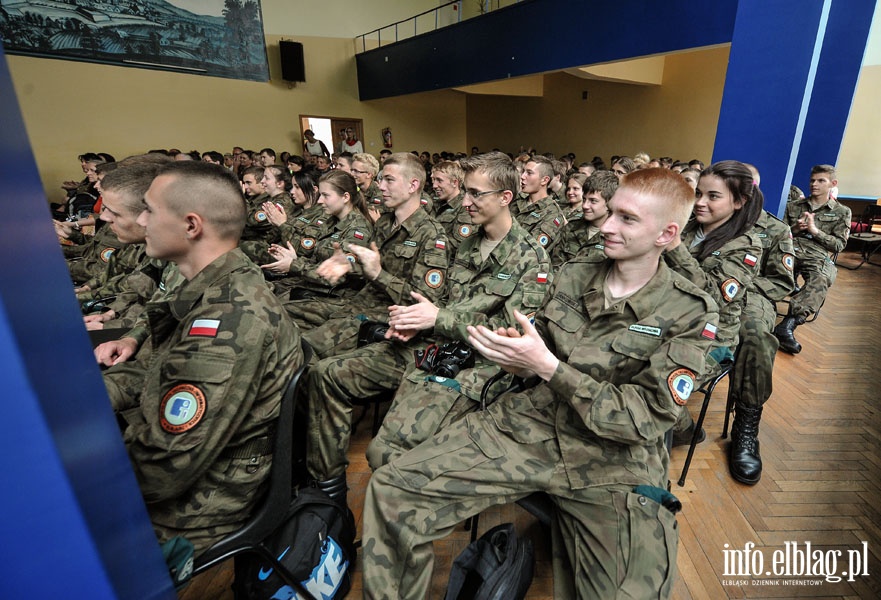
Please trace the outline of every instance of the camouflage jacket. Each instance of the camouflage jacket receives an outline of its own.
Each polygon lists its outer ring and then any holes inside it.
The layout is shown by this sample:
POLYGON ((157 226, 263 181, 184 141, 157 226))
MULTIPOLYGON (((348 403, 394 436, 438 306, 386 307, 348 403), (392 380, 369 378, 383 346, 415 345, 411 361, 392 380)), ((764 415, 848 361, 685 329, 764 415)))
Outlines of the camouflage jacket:
POLYGON ((559 239, 552 249, 551 258, 553 267, 556 271, 566 262, 570 260, 583 251, 592 251, 598 255, 603 255, 603 239, 597 228, 591 226, 589 222, 582 218, 567 223, 559 239))
POLYGON ((273 260, 268 253, 268 248, 270 244, 282 242, 282 232, 279 226, 272 224, 262 206, 264 202, 271 201, 282 206, 288 215, 296 211, 295 206, 290 195, 285 192, 270 198, 269 194, 261 194, 253 198, 247 199, 248 213, 245 226, 241 236, 240 249, 257 264, 264 264, 273 260))
POLYGON ((796 259, 803 260, 825 261, 829 254, 842 251, 846 245, 849 236, 851 224, 851 209, 830 198, 824 205, 814 210, 808 198, 791 201, 787 204, 783 220, 791 228, 796 259), (815 236, 805 231, 798 230, 797 222, 806 211, 814 213, 815 226, 819 229, 819 233, 815 236))
POLYGON ((127 423, 124 440, 152 520, 162 542, 174 533, 186 536, 201 550, 229 530, 240 527, 257 503, 269 473, 272 425, 278 414, 281 396, 292 372, 302 360, 298 331, 265 283, 261 272, 238 249, 224 254, 183 285, 172 299, 148 304, 146 311, 151 337, 133 361, 112 367, 103 374, 113 407, 127 423))
POLYGON ((548 196, 535 203, 530 203, 529 197, 521 193, 512 204, 511 212, 520 225, 530 233, 544 247, 549 251, 561 235, 566 222, 564 214, 552 196, 548 196))
MULTIPOLYGON (((513 313, 517 310, 528 316, 533 316, 543 302, 549 284, 552 280, 550 261, 543 247, 514 221, 510 230, 484 261, 481 257, 480 248, 481 235, 474 235, 463 243, 449 271, 449 293, 447 302, 439 308, 434 331, 436 343, 441 344, 451 340, 467 342, 466 325, 483 325, 491 329, 518 325, 513 313)), ((486 380, 498 371, 497 365, 476 354, 474 368, 462 371, 456 377, 462 393, 475 400, 479 400, 481 390, 486 380)), ((410 371, 408 378, 417 382, 424 378, 425 371, 410 371)), ((421 339, 413 344, 418 347, 426 346, 426 342, 421 339)))
POLYGON ((176 264, 157 259, 147 257, 143 264, 132 274, 133 278, 128 285, 129 289, 119 294, 116 298, 108 307, 116 313, 116 317, 110 321, 105 322, 105 329, 118 328, 135 328, 140 322, 141 334, 134 334, 130 331, 126 337, 133 337, 139 341, 139 346, 147 337, 149 324, 145 316, 142 322, 140 318, 148 301, 160 301, 171 296, 185 281, 176 264))
POLYGON ((434 219, 444 227, 451 246, 450 253, 454 256, 462 242, 473 235, 477 229, 472 224, 468 211, 462 206, 463 194, 459 195, 448 203, 435 199, 434 212, 434 219))
POLYGON ((333 255, 334 251, 333 244, 338 242, 344 249, 350 245, 368 246, 373 236, 373 223, 357 210, 352 210, 341 222, 334 217, 327 217, 327 221, 322 221, 323 225, 314 238, 307 229, 300 238, 296 249, 298 258, 292 262, 289 271, 289 278, 293 280, 288 283, 293 287, 300 286, 318 292, 341 296, 345 290, 356 290, 362 288, 364 283, 361 273, 360 265, 353 259, 355 271, 346 276, 344 281, 334 286, 329 285, 327 281, 316 274, 315 270, 319 264, 333 255))
POLYGON ((125 279, 134 271, 146 256, 145 243, 137 244, 122 244, 120 248, 110 255, 102 273, 93 277, 83 284, 91 287, 90 291, 78 294, 78 299, 82 301, 113 296, 117 295, 123 288, 125 279))
POLYGON ((446 279, 449 260, 448 239, 442 227, 420 207, 398 227, 394 227, 394 213, 384 213, 375 223, 373 240, 380 250, 382 269, 376 280, 370 281, 354 296, 349 299, 347 313, 362 314, 369 320, 388 321, 388 307, 393 304, 408 305, 414 303, 410 291, 417 292, 436 303, 445 295, 446 279))
POLYGON ((93 238, 85 244, 78 246, 67 246, 63 247, 72 279, 75 283, 80 284, 89 280, 94 277, 99 277, 105 272, 110 256, 124 245, 109 226, 105 224, 97 230, 93 238))
POLYGON ((759 275, 754 278, 752 288, 769 300, 773 302, 781 301, 793 291, 794 285, 794 276, 793 272, 794 260, 793 238, 790 229, 781 220, 763 210, 753 230, 763 246, 763 253, 761 258, 759 275))
POLYGON ((715 342, 717 346, 733 349, 737 347, 744 294, 753 285, 754 278, 758 275, 762 257, 762 244, 755 231, 751 230, 740 236, 729 241, 700 262, 695 258, 701 247, 689 248, 696 235, 697 227, 691 226, 686 228, 681 244, 675 250, 666 252, 664 256, 669 266, 711 295, 719 307, 719 324, 715 342))
POLYGON ((499 429, 521 444, 539 443, 555 437, 561 453, 565 473, 573 489, 609 485, 650 485, 665 488, 669 461, 664 439, 705 369, 705 358, 711 344, 707 332, 717 323, 716 303, 705 293, 661 262, 655 276, 639 291, 606 310, 603 285, 613 261, 580 255, 566 264, 556 276, 546 302, 536 318, 536 326, 550 349, 561 361, 552 378, 520 393, 506 394, 487 409, 499 429), (546 423, 548 427, 529 427, 536 421, 546 423))
POLYGON ((293 211, 287 214, 287 218, 286 222, 279 226, 280 245, 285 245, 288 241, 295 247, 299 246, 300 240, 303 235, 308 235, 315 237, 319 235, 324 225, 326 214, 322 205, 317 204, 304 210, 301 205, 294 205, 293 211))

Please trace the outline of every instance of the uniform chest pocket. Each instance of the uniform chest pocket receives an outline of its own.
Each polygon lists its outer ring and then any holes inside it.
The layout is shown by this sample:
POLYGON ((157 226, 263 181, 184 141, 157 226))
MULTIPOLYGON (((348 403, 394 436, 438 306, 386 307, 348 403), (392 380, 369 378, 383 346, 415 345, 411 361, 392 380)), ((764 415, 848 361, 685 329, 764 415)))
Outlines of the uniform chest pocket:
POLYGON ((418 251, 418 247, 404 244, 400 244, 395 246, 393 250, 393 254, 397 257, 404 259, 409 259, 414 257, 418 251))
POLYGON ((564 331, 571 333, 578 331, 586 322, 578 303, 577 303, 567 297, 556 296, 549 301, 545 307, 544 312, 545 317, 552 323, 564 331))
POLYGON ((827 223, 833 223, 843 219, 833 214, 816 214, 814 220, 827 223))
POLYGON ((612 339, 610 346, 614 353, 643 362, 648 362, 657 349, 662 339, 650 336, 636 333, 626 332, 612 339))
POLYGON ((512 277, 505 279, 501 279, 497 275, 487 282, 485 289, 487 293, 505 297, 511 296, 515 290, 518 282, 512 277))
POLYGON ((172 381, 187 381, 198 385, 203 383, 208 384, 221 384, 227 381, 231 376, 235 362, 235 357, 219 352, 213 352, 200 349, 195 352, 189 352, 182 350, 171 350, 163 363, 164 379, 172 381))

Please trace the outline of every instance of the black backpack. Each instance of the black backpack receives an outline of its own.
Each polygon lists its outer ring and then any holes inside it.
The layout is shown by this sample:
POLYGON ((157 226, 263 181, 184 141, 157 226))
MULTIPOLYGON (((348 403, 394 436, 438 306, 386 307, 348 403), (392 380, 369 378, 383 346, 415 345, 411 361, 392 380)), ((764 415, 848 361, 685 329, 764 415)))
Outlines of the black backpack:
MULTIPOLYGON (((353 512, 314 487, 304 487, 296 491, 284 523, 266 542, 266 547, 277 556, 282 564, 311 596, 319 600, 345 597, 351 586, 351 574, 356 553, 354 541, 356 531, 353 512)), ((257 600, 287 600, 304 597, 300 590, 295 590, 274 573, 271 566, 252 559, 236 570, 236 598, 242 597, 257 600)))
POLYGON ((518 538, 513 523, 497 525, 468 546, 455 560, 452 567, 445 600, 523 600, 533 579, 534 555, 532 542, 527 538, 518 538))

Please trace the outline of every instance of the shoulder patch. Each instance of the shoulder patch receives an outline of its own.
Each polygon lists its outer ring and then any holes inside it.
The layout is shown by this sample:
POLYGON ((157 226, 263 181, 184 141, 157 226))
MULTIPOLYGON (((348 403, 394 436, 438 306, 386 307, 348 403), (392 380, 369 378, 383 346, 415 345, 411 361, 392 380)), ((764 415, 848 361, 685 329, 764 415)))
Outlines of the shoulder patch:
POLYGON ((468 225, 463 225, 461 226, 460 226, 458 231, 459 235, 465 238, 469 237, 473 232, 472 228, 468 225))
POLYGON ((756 265, 758 261, 758 257, 752 254, 748 253, 744 256, 743 263, 749 266, 754 266, 756 265))
POLYGON ((267 217, 266 213, 262 211, 258 211, 255 215, 255 217, 256 221, 261 222, 266 221, 268 217, 267 217))
POLYGON ((221 321, 216 319, 196 319, 193 322, 189 330, 188 335, 192 336, 211 337, 216 337, 218 332, 221 321))
POLYGON ((105 263, 109 261, 109 259, 116 249, 112 247, 107 247, 100 252, 100 259, 105 263))
POLYGON ((538 236, 537 241, 544 247, 548 246, 549 241, 549 237, 544 234, 542 234, 538 236))
POLYGON ((431 269, 426 272, 425 278, 425 282, 430 288, 435 289, 439 288, 443 284, 444 278, 443 270, 438 269, 431 269))
POLYGON ((359 240, 363 240, 365 236, 363 232, 356 230, 352 233, 354 238, 359 240))
POLYGON ((309 237, 310 238, 303 238, 300 243, 301 247, 308 250, 309 249, 313 248, 316 242, 317 241, 313 238, 309 237))
POLYGON ((206 412, 206 401, 204 393, 195 385, 187 384, 179 384, 171 389, 164 397, 159 408, 160 425, 164 431, 174 434, 179 434, 188 431, 198 425, 206 412))
POLYGON ((435 248, 440 249, 445 249, 446 247, 446 242, 441 239, 437 239, 435 243, 435 248))
POLYGON ((700 336, 707 339, 714 340, 716 336, 717 326, 709 322, 707 322, 700 336))
POLYGON ((794 268, 794 256, 786 252, 783 256, 782 261, 784 268, 789 271, 792 272, 794 268))
POLYGON ((548 273, 546 272, 539 272, 537 275, 536 279, 537 283, 547 283, 548 277, 548 273))
POLYGON ((682 368, 674 371, 667 378, 668 388, 674 401, 680 405, 685 405, 695 387, 695 375, 692 371, 682 368))
POLYGON ((740 283, 734 278, 730 278, 721 283, 721 290, 723 298, 726 302, 730 302, 734 300, 740 290, 740 283))

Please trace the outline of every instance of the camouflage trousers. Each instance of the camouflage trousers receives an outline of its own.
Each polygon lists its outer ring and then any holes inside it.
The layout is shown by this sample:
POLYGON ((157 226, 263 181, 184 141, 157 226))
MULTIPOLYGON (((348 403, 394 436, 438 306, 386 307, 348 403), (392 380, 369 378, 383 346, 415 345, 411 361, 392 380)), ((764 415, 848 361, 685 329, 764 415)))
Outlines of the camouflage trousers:
MULTIPOLYGON (((418 369, 412 365, 403 379, 379 431, 370 443, 367 450, 368 465, 375 470, 425 441, 446 426, 478 408, 480 404, 448 385, 428 379, 434 379, 426 374, 424 380, 418 383, 409 380, 407 376, 418 369)), ((445 381, 455 383, 454 379, 445 381)))
POLYGON ((323 324, 333 315, 343 310, 347 305, 344 299, 326 298, 288 301, 283 298, 283 305, 288 314, 303 331, 307 331, 323 324))
POLYGON ((345 473, 348 464, 347 455, 352 425, 353 399, 364 398, 396 390, 407 367, 413 360, 411 351, 403 345, 392 342, 379 342, 342 354, 323 359, 309 370, 305 388, 308 414, 307 455, 307 467, 311 476, 320 481, 324 481, 345 473))
POLYGON ((323 358, 339 355, 357 349, 359 331, 363 321, 355 317, 339 317, 324 321, 321 325, 303 332, 302 336, 311 346, 316 357, 323 358))
POLYGON ((780 343, 772 331, 776 320, 776 306, 759 293, 747 292, 741 316, 740 342, 735 357, 734 369, 730 372, 728 398, 735 404, 742 404, 749 407, 760 408, 772 394, 772 380, 774 360, 780 343))
POLYGON ((837 274, 837 270, 831 259, 827 257, 823 259, 814 258, 804 259, 797 259, 796 272, 800 274, 804 281, 800 291, 791 298, 790 302, 789 315, 798 318, 804 319, 817 312, 824 301, 829 288, 833 284, 837 274))
POLYGON ((653 501, 631 492, 627 486, 608 486, 573 490, 569 484, 552 423, 531 422, 523 426, 549 428, 541 442, 519 443, 498 428, 489 412, 474 412, 445 428, 438 434, 376 471, 368 484, 364 510, 363 580, 365 598, 425 598, 429 589, 433 564, 432 541, 448 534, 458 523, 492 506, 513 502, 535 491, 546 491, 554 498, 558 515, 557 529, 566 551, 569 569, 554 569, 569 576, 555 583, 555 598, 668 598, 675 574, 678 537, 674 515, 653 501))

